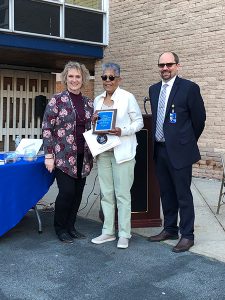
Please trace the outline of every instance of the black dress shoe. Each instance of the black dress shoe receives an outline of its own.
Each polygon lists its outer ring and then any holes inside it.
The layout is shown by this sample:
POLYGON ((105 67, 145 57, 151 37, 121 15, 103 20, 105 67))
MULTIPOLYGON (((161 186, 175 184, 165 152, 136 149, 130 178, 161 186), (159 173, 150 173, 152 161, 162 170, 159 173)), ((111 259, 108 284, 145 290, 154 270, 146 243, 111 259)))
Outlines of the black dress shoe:
POLYGON ((73 243, 73 240, 69 234, 65 232, 64 232, 60 234, 58 234, 58 236, 59 240, 65 243, 73 243))
POLYGON ((194 240, 187 239, 185 238, 181 238, 177 245, 174 247, 173 247, 172 251, 178 253, 188 251, 194 244, 194 240))
POLYGON ((159 234, 154 236, 150 236, 148 239, 148 241, 153 242, 158 242, 168 240, 174 240, 179 238, 178 235, 172 234, 164 230, 159 234))
POLYGON ((79 232, 75 229, 71 229, 73 230, 69 230, 68 232, 71 237, 77 239, 82 239, 86 238, 85 235, 79 232))

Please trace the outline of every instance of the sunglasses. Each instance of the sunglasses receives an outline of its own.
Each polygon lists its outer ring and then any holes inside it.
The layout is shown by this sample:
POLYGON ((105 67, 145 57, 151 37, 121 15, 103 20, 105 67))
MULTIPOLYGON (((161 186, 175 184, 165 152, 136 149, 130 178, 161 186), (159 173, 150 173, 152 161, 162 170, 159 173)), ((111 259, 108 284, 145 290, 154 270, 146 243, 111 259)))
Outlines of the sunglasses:
POLYGON ((103 81, 106 81, 107 79, 111 81, 114 81, 116 77, 117 78, 120 76, 116 76, 108 75, 110 76, 104 75, 101 76, 101 77, 103 81))
POLYGON ((166 66, 168 68, 170 68, 174 65, 178 63, 159 63, 158 66, 160 68, 164 68, 166 66))

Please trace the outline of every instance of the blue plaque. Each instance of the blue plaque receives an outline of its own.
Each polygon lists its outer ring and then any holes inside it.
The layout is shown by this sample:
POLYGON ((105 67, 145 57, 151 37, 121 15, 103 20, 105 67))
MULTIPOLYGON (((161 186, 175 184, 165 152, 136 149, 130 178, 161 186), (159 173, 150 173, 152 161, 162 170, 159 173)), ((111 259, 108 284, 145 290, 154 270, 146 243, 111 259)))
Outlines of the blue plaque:
POLYGON ((95 122, 94 124, 93 133, 97 134, 106 133, 110 130, 115 128, 115 124, 117 111, 116 109, 110 109, 108 110, 96 110, 97 115, 98 113, 98 118, 95 122))

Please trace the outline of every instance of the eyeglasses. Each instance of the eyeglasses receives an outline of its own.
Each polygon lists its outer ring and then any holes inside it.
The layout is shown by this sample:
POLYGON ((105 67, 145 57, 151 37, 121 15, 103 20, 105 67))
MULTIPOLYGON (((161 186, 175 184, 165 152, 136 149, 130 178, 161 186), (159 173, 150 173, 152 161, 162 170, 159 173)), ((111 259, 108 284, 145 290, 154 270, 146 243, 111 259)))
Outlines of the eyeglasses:
POLYGON ((160 68, 164 68, 166 66, 168 68, 170 68, 174 65, 178 63, 159 63, 158 66, 160 68))
POLYGON ((110 76, 104 75, 101 76, 101 77, 103 81, 106 81, 108 78, 110 81, 114 81, 116 77, 117 78, 120 76, 116 76, 108 75, 110 76))

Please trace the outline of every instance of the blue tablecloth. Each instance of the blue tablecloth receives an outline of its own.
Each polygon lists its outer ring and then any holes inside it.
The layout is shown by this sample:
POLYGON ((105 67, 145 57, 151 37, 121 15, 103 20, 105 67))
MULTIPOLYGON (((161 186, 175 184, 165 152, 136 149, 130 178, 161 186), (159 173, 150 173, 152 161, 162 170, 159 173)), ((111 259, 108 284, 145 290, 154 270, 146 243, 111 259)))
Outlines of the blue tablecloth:
MULTIPOLYGON (((22 159, 14 163, 9 163, 4 165, 0 165, 0 236, 15 226, 31 208, 35 206, 40 199, 47 193, 54 180, 54 174, 47 171, 44 164, 44 157, 38 157, 37 160, 30 162, 25 161, 22 159)), ((3 159, 3 155, 0 153, 0 159, 3 159)))

